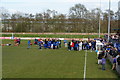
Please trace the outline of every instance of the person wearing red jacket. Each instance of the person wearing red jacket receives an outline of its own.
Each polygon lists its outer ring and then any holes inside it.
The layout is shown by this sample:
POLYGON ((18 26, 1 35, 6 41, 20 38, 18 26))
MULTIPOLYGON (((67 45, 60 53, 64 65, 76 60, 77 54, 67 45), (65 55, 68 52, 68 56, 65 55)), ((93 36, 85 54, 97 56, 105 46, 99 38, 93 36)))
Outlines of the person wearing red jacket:
POLYGON ((70 45, 72 51, 73 49, 74 51, 74 42, 72 41, 70 45))

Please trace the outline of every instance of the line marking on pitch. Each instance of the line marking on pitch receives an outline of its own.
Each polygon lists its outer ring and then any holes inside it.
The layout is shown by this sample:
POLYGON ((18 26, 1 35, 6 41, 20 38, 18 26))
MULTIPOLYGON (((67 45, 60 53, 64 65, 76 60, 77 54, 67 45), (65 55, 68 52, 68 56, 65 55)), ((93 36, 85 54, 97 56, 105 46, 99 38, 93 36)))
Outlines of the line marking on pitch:
POLYGON ((86 80, 86 68, 87 56, 87 49, 85 53, 85 58, 84 69, 84 79, 82 80, 86 80))

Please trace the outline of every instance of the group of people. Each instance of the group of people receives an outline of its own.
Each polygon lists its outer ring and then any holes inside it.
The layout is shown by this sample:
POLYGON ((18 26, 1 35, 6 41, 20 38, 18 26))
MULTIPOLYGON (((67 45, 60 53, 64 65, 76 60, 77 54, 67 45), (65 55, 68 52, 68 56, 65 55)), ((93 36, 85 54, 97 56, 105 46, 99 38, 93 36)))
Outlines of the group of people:
POLYGON ((67 42, 67 40, 64 40, 64 44, 66 48, 67 46, 69 51, 73 50, 77 51, 86 50, 95 50, 96 48, 96 41, 94 40, 82 41, 83 40, 78 41, 80 40, 74 40, 67 42))
POLYGON ((97 51, 98 64, 102 64, 102 70, 105 70, 106 59, 108 55, 111 55, 113 60, 112 64, 113 64, 112 68, 110 69, 115 70, 116 68, 116 64, 120 65, 120 53, 117 48, 113 47, 111 43, 106 45, 105 45, 102 50, 97 50, 96 53, 97 51))
MULTIPOLYGON (((35 39, 34 41, 34 45, 38 45, 39 47, 39 49, 45 48, 43 49, 57 49, 61 48, 61 40, 57 39, 35 39)), ((32 44, 30 40, 28 40, 28 50, 32 44)))
POLYGON ((15 39, 14 40, 14 44, 9 43, 5 44, 0 44, 0 46, 9 46, 14 45, 15 46, 19 46, 21 42, 21 39, 19 38, 15 39))
POLYGON ((109 45, 105 46, 106 48, 107 46, 106 51, 113 59, 113 65, 112 70, 114 70, 116 66, 116 64, 117 62, 119 66, 120 64, 120 52, 116 47, 115 48, 113 44, 107 44, 109 45))
MULTIPOLYGON (((72 40, 70 41, 64 40, 64 45, 67 49, 68 48, 69 51, 73 51, 74 49, 74 51, 89 50, 96 50, 96 52, 97 52, 98 65, 99 64, 103 65, 102 66, 102 70, 103 70, 107 69, 105 68, 106 60, 106 59, 109 53, 110 57, 111 55, 113 59, 112 65, 113 64, 112 68, 110 69, 115 70, 116 68, 116 64, 120 65, 120 52, 117 47, 117 43, 114 43, 114 44, 110 42, 109 43, 105 40, 107 39, 104 39, 100 38, 99 41, 104 44, 104 46, 98 50, 97 51, 96 48, 96 40, 92 40, 88 39, 88 41, 76 40, 72 40)), ((57 39, 35 39, 33 44, 38 46, 40 50, 41 49, 43 48, 46 49, 57 49, 61 48, 61 40, 57 39)), ((15 45, 18 46, 20 45, 21 41, 20 37, 19 39, 15 39, 14 42, 15 45)), ((30 48, 32 44, 31 40, 28 40, 28 48, 27 46, 28 50, 30 48)), ((3 45, 10 46, 11 46, 11 43, 7 44, 5 44, 3 45)))
POLYGON ((106 40, 102 40, 102 42, 105 45, 102 47, 103 48, 96 51, 97 52, 98 64, 102 64, 102 70, 105 70, 106 58, 109 58, 109 56, 111 56, 112 57, 112 60, 111 61, 112 61, 112 64, 113 65, 112 67, 111 70, 115 70, 116 69, 116 64, 120 65, 120 49, 119 49, 120 48, 119 45, 120 45, 120 43, 118 42, 117 41, 113 43, 113 42, 105 42, 106 40), (108 55, 110 55, 108 56, 108 55), (108 56, 108 57, 107 56, 108 56))

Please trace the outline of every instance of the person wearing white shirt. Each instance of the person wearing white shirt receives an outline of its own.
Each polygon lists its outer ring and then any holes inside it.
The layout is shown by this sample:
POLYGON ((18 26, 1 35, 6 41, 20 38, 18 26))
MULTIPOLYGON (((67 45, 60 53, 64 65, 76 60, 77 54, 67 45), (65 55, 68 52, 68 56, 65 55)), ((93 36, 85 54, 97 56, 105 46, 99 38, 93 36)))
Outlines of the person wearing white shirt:
POLYGON ((80 43, 77 45, 79 45, 78 50, 81 51, 82 49, 82 42, 78 42, 80 43))

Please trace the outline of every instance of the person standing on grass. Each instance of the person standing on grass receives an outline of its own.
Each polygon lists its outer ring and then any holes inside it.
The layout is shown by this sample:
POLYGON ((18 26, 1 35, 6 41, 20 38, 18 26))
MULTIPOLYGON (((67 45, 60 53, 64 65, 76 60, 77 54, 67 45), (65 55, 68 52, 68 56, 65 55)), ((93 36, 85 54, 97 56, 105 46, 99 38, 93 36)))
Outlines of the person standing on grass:
POLYGON ((39 40, 38 43, 40 51, 42 48, 42 40, 39 40))
POLYGON ((59 40, 59 48, 61 48, 61 40, 59 40))
POLYGON ((57 40, 56 43, 56 49, 59 49, 59 40, 57 40))
POLYGON ((82 41, 78 43, 79 47, 78 50, 81 51, 82 49, 82 41))
POLYGON ((51 41, 51 49, 53 49, 53 38, 51 41))
POLYGON ((56 40, 54 40, 53 43, 53 49, 56 49, 56 40))
POLYGON ((70 47, 71 42, 68 42, 68 49, 70 52, 71 49, 71 45, 70 47))
POLYGON ((64 44, 66 48, 67 46, 67 40, 64 40, 64 44))
POLYGON ((89 44, 89 50, 90 50, 92 45, 90 41, 88 44, 89 44))
POLYGON ((79 46, 78 43, 78 41, 75 42, 74 50, 76 50, 77 51, 79 46))
POLYGON ((104 56, 102 56, 102 70, 103 70, 107 69, 105 68, 106 60, 104 56))
POLYGON ((49 38, 48 44, 48 48, 51 49, 51 44, 52 42, 49 38))
POLYGON ((113 63, 112 70, 115 70, 116 68, 116 63, 117 61, 115 56, 113 56, 113 63))
POLYGON ((48 43, 47 39, 45 39, 44 44, 44 48, 47 49, 47 43, 48 43))
POLYGON ((96 50, 94 48, 94 44, 95 44, 93 40, 91 42, 91 46, 92 50, 96 50))
POLYGON ((29 49, 31 44, 31 40, 28 40, 28 48, 26 49, 29 49))
POLYGON ((103 57, 102 51, 98 50, 97 53, 98 60, 98 64, 101 64, 102 62, 102 55, 103 57))
POLYGON ((86 47, 88 51, 90 48, 89 42, 87 40, 86 47))
POLYGON ((72 39, 72 42, 70 44, 71 50, 74 50, 74 41, 72 39))

